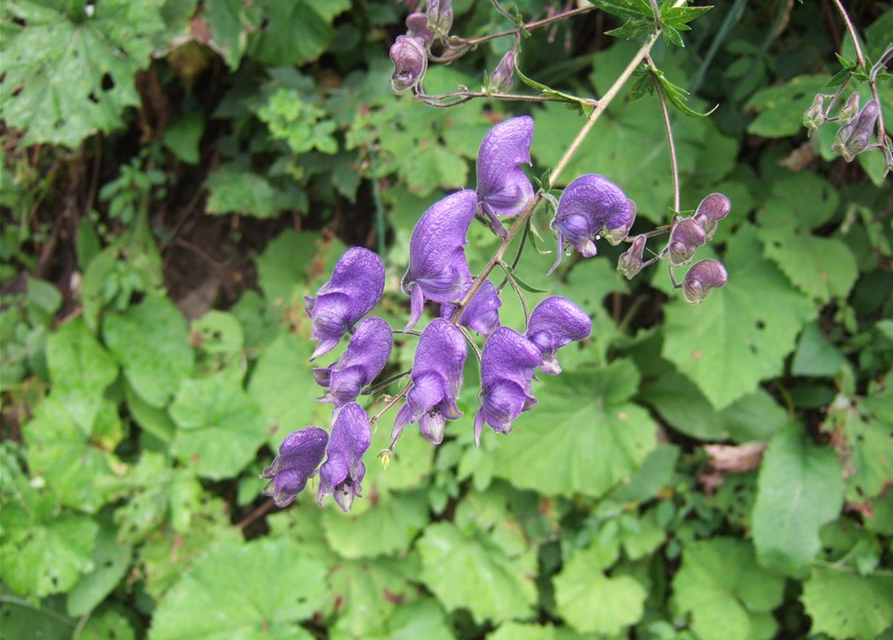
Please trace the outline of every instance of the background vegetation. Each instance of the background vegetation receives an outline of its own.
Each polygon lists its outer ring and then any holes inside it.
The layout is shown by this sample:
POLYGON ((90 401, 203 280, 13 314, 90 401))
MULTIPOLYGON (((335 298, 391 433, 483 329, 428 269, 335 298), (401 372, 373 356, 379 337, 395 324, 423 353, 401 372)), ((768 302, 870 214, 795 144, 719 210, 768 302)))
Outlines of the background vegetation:
MULTIPOLYGON (((518 106, 479 100, 444 111, 390 94, 388 51, 413 0, 99 0, 6 0, 2 6, 2 233, 0 245, 2 391, 0 605, 3 638, 224 639, 393 638, 521 640, 596 638, 759 640, 774 638, 893 638, 893 377, 893 195, 880 152, 847 164, 830 153, 836 127, 827 125, 808 141, 800 117, 853 49, 829 1, 721 2, 684 33, 686 48, 655 47, 654 61, 702 112, 720 104, 709 119, 673 115, 686 211, 714 190, 727 194, 734 205, 713 244, 729 270, 729 284, 695 307, 671 290, 663 268, 628 283, 616 274, 613 248, 594 260, 566 260, 558 278, 544 278, 554 256, 528 251, 518 273, 527 283, 573 298, 595 319, 592 339, 561 357, 566 373, 535 385, 540 404, 505 438, 486 432, 480 450, 471 442, 477 373, 469 363, 462 418, 436 449, 414 431, 405 434, 386 472, 373 456, 388 443, 389 421, 373 437, 364 496, 348 516, 305 495, 287 511, 271 509, 258 476, 288 431, 327 420, 307 363, 311 349, 302 296, 315 290, 347 245, 369 246, 388 264, 387 293, 375 313, 402 327, 408 300, 398 292, 411 230, 421 213, 445 192, 472 184, 471 164, 487 128, 514 112, 535 116, 534 176, 556 163, 583 120, 562 105, 518 106)), ((667 222, 672 189, 663 125, 655 95, 631 101, 624 91, 591 134, 562 177, 603 172, 638 203, 637 233, 667 222)), ((598 11, 525 38, 521 66, 527 75, 587 97, 604 93, 639 45, 604 35, 618 19, 598 11)), ((454 65, 431 67, 425 82, 429 94, 478 85, 512 42, 489 41, 454 65)), ((850 10, 872 60, 893 40, 893 8, 888 2, 852 2, 850 10)), ((454 32, 472 36, 510 27, 487 1, 456 0, 454 32)), ((491 255, 495 239, 477 227, 467 250, 473 270, 491 255)), ((415 342, 399 339, 392 370, 408 368, 415 342)), ((528 20, 546 15, 549 2, 515 0, 528 20)), ((502 322, 520 325, 521 308, 507 296, 502 322)), ((893 119, 893 86, 881 85, 885 112, 893 119)))

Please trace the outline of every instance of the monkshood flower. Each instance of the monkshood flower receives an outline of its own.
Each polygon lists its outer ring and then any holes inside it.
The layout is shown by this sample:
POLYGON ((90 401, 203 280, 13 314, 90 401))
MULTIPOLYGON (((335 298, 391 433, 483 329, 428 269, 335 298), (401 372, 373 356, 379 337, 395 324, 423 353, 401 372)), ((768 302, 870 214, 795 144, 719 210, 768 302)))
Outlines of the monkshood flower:
POLYGON ((489 92, 494 93, 508 93, 511 89, 513 85, 514 70, 516 55, 514 51, 510 51, 505 54, 496 68, 489 78, 488 87, 489 92))
POLYGON ((383 319, 372 317, 362 321, 349 341, 347 349, 337 362, 327 367, 313 369, 313 375, 316 382, 327 390, 320 402, 331 402, 337 407, 355 401, 364 386, 368 385, 380 373, 387 363, 391 353, 393 342, 393 336, 390 326, 383 319))
POLYGON ((320 469, 320 482, 317 494, 317 501, 321 506, 325 496, 332 495, 343 511, 348 512, 355 497, 362 497, 362 481, 365 475, 366 469, 362 459, 371 443, 370 421, 365 411, 357 403, 350 403, 336 410, 330 438, 326 450, 326 460, 320 469))
POLYGON ((411 378, 413 385, 408 394, 404 405, 397 414, 391 436, 392 440, 396 439, 407 425, 417 422, 422 433, 435 445, 442 442, 446 420, 457 420, 462 414, 457 407, 456 399, 461 389, 463 369, 467 354, 467 347, 461 332, 446 320, 436 318, 426 328, 420 337, 414 361, 411 378))
POLYGON ((866 149, 880 112, 877 100, 871 100, 864 107, 856 119, 840 128, 837 135, 832 149, 840 154, 847 162, 851 162, 857 156, 866 149))
POLYGON ((731 204, 728 198, 722 194, 718 193, 712 193, 702 200, 697 209, 693 218, 701 227, 705 232, 707 241, 712 239, 720 220, 724 219, 729 213, 731 209, 731 204))
POLYGON ((820 93, 816 95, 812 104, 804 113, 802 117, 802 124, 807 128, 809 137, 816 130, 823 125, 825 121, 824 108, 824 95, 820 93))
POLYGON ((582 309, 566 298, 555 296, 544 299, 539 303, 530 316, 526 334, 527 339, 539 349, 543 360, 540 369, 549 375, 558 375, 561 371, 561 366, 557 359, 558 351, 572 342, 585 339, 591 334, 592 326, 591 319, 582 309))
POLYGON ((619 187, 598 174, 586 174, 572 181, 564 190, 558 204, 556 214, 551 224, 558 234, 558 258, 549 273, 553 272, 560 264, 564 251, 564 242, 570 243, 573 248, 586 258, 595 256, 597 252, 595 240, 604 228, 613 238, 621 233, 625 237, 634 220, 635 208, 619 187))
POLYGON ((405 23, 407 27, 408 31, 407 35, 417 39, 426 47, 432 43, 434 39, 434 34, 428 27, 428 19, 426 13, 416 12, 408 15, 405 23))
POLYGON ((646 236, 640 235, 635 237, 630 248, 626 252, 622 254, 618 260, 617 271, 628 279, 631 279, 640 272, 643 267, 643 256, 646 243, 646 236))
POLYGON ((848 124, 854 120, 859 114, 860 96, 858 93, 853 93, 849 98, 838 115, 838 122, 842 125, 848 124))
POLYGON ((513 421, 523 412, 532 409, 536 402, 531 389, 531 382, 536 368, 542 365, 543 359, 539 348, 522 335, 507 327, 501 327, 488 338, 484 347, 481 360, 481 406, 475 417, 474 424, 475 444, 479 445, 483 424, 489 424, 494 431, 505 434, 511 432, 513 421))
POLYGON ((519 165, 531 164, 530 147, 534 130, 534 120, 528 115, 507 120, 493 127, 482 141, 477 158, 477 194, 480 201, 481 211, 489 217, 498 235, 505 237, 506 232, 497 216, 516 216, 522 212, 534 196, 533 186, 519 165))
POLYGON ((719 288, 724 286, 728 278, 726 268, 719 262, 712 259, 705 259, 692 266, 684 277, 682 286, 684 296, 687 302, 695 304, 702 302, 713 288, 719 288))
POLYGON ((390 49, 390 57, 395 66, 391 76, 391 88, 395 93, 400 94, 408 92, 420 83, 427 69, 427 52, 423 42, 420 38, 400 35, 390 49))
POLYGON ((354 325, 378 303, 384 288, 385 269, 381 258, 373 252, 363 248, 355 247, 344 253, 334 268, 332 278, 319 289, 316 297, 305 297, 305 308, 312 321, 311 336, 319 342, 310 359, 310 361, 330 351, 337 345, 344 334, 352 330, 354 325))
POLYGON ((280 445, 279 454, 268 468, 259 477, 271 480, 263 490, 264 494, 273 498, 275 504, 279 507, 284 507, 291 503, 304 489, 309 478, 314 475, 325 453, 329 436, 325 430, 317 427, 310 427, 290 433, 280 445))
POLYGON ((453 21, 453 12, 451 2, 453 0, 427 0, 427 14, 428 26, 432 30, 439 36, 445 36, 449 34, 453 21))
POLYGON ((671 232, 669 242, 669 263, 674 267, 682 266, 689 263, 698 248, 706 243, 706 233, 700 224, 692 218, 687 218, 676 224, 671 232))
MULTIPOLYGON (((461 315, 459 322, 462 326, 469 327, 482 335, 487 336, 494 332, 499 326, 499 309, 502 304, 498 293, 491 281, 487 280, 475 294, 461 315)), ((441 307, 441 317, 447 320, 452 320, 456 311, 456 306, 445 302, 441 307)))
POLYGON ((401 284, 402 291, 411 297, 411 317, 406 329, 411 329, 420 319, 426 299, 441 303, 457 302, 469 290, 472 278, 464 252, 463 246, 467 243, 466 236, 476 211, 477 197, 472 190, 463 190, 438 201, 423 214, 413 231, 410 243, 409 265, 401 284))

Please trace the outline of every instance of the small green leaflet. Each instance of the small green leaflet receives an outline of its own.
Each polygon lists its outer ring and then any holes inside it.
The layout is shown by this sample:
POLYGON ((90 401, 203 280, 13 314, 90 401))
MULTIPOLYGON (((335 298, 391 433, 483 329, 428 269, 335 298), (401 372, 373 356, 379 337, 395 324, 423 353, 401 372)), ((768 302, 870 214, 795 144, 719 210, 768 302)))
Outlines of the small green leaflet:
POLYGON ((542 96, 552 98, 568 104, 578 106, 582 114, 588 117, 594 108, 593 102, 555 90, 526 76, 520 69, 519 64, 519 59, 516 58, 515 70, 519 78, 527 85, 540 91, 542 96))
POLYGON ((714 106, 710 111, 702 114, 688 107, 686 103, 690 96, 689 92, 669 81, 663 72, 652 65, 648 65, 648 69, 652 76, 658 80, 663 91, 664 96, 673 107, 687 116, 701 118, 709 116, 717 109, 719 105, 714 106))

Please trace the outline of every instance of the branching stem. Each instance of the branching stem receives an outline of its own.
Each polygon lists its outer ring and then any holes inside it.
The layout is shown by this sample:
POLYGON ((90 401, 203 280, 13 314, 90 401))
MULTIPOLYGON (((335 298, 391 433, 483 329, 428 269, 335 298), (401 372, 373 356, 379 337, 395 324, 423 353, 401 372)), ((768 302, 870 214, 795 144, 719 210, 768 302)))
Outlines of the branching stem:
POLYGON ((456 38, 452 41, 470 48, 489 41, 500 38, 510 36, 519 36, 525 31, 531 31, 554 23, 569 18, 588 13, 596 9, 596 5, 590 5, 565 12, 537 21, 527 23, 522 27, 485 36, 470 39, 456 38))

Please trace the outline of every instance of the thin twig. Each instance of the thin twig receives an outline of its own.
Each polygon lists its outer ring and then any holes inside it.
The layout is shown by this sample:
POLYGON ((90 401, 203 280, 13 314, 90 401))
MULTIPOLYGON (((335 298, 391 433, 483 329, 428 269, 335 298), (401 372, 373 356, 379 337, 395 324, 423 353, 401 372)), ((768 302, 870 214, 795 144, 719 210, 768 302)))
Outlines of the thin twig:
POLYGON ((253 511, 236 525, 237 529, 242 530, 246 529, 248 526, 268 512, 275 506, 275 502, 271 499, 269 499, 253 511))
MULTIPOLYGON (((530 232, 531 221, 528 220, 525 231, 521 237, 521 240, 517 251, 511 265, 511 269, 514 270, 519 263, 523 251, 525 247, 527 237, 530 232)), ((507 273, 502 282, 498 285, 496 289, 498 293, 502 291, 508 282, 508 275, 507 273)))
POLYGON ((853 42, 859 66, 868 71, 865 57, 860 44, 858 35, 848 13, 841 0, 832 0, 842 17, 853 42))
POLYGON ((399 393, 388 401, 383 408, 370 419, 370 424, 373 425, 391 408, 406 396, 413 385, 412 381, 410 380, 404 389, 399 393))
MULTIPOLYGON (((443 108, 457 106, 473 99, 487 99, 544 103, 556 102, 563 103, 570 103, 566 98, 545 96, 537 96, 518 94, 510 94, 478 92, 464 90, 447 93, 432 95, 421 93, 416 94, 417 99, 431 106, 443 108), (442 101, 455 99, 447 104, 442 101)), ((595 107, 598 101, 581 98, 580 101, 595 107)))
POLYGON ((455 42, 464 45, 469 48, 499 38, 509 36, 516 36, 521 34, 525 31, 531 31, 565 19, 573 17, 587 13, 596 9, 595 5, 580 8, 558 14, 554 16, 537 21, 525 24, 522 28, 518 28, 484 36, 477 38, 468 39, 460 38, 454 39, 455 42))
POLYGON ((530 313, 526 299, 518 283, 512 275, 511 270, 506 263, 500 260, 498 264, 504 272, 507 279, 516 293, 521 303, 524 316, 524 332, 526 332, 529 321, 530 313))
POLYGON ((460 325, 456 325, 459 330, 463 335, 475 354, 480 363, 482 355, 480 350, 475 342, 473 337, 468 330, 464 327, 460 325))
POLYGON ((386 387, 390 384, 412 373, 411 369, 389 377, 384 380, 361 391, 361 395, 373 395, 386 387))
POLYGON ((673 182, 673 191, 674 213, 680 212, 680 190, 678 166, 674 139, 668 109, 660 81, 653 70, 654 66, 649 54, 646 58, 647 63, 651 68, 650 73, 660 105, 667 137, 673 182))

